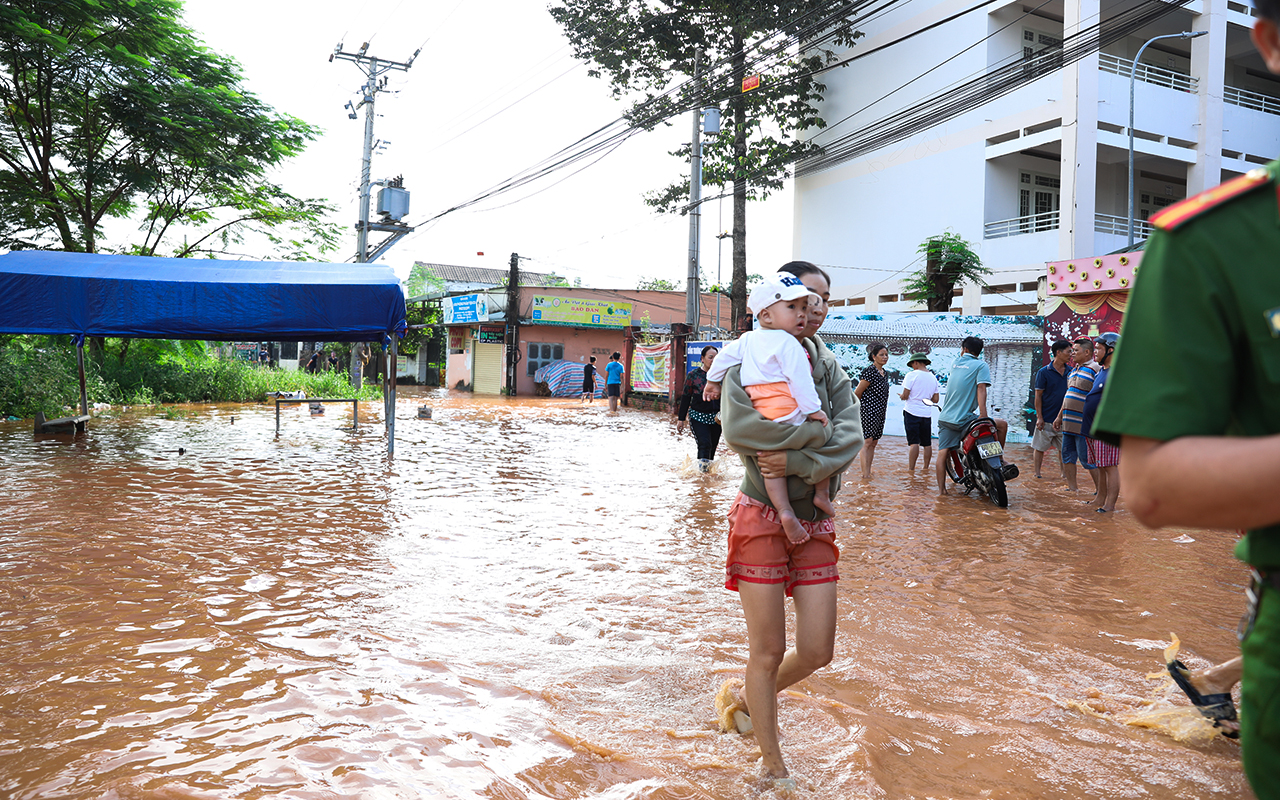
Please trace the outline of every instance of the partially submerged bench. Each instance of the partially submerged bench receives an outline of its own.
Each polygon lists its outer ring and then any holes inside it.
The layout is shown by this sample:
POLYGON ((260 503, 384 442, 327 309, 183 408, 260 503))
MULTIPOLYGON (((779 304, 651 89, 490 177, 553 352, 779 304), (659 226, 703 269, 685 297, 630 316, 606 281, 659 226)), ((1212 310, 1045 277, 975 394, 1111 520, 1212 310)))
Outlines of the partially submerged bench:
POLYGON ((34 434, 63 433, 73 433, 84 432, 87 421, 91 418, 88 414, 84 414, 50 420, 46 419, 42 411, 35 414, 34 434))

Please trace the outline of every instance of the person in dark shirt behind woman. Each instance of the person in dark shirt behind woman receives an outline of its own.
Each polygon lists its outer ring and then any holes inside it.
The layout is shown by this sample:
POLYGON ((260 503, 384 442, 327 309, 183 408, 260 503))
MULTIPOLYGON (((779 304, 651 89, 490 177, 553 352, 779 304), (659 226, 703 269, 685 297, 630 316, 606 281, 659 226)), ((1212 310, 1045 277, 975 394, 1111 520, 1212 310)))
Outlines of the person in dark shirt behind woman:
POLYGON ((697 455, 700 471, 707 472, 714 458, 721 436, 722 429, 717 416, 720 410, 720 400, 703 400, 703 393, 707 379, 707 373, 719 351, 714 345, 708 345, 701 350, 701 364, 687 374, 678 409, 677 434, 683 434, 687 416, 697 443, 697 455))
POLYGON ((1096 511, 1100 513, 1114 512, 1120 489, 1119 463, 1121 452, 1120 447, 1092 437, 1092 429, 1096 413, 1099 407, 1109 372, 1112 356, 1120 337, 1115 332, 1102 333, 1095 339, 1094 358, 1101 367, 1085 400, 1082 432, 1086 437, 1090 461, 1097 467, 1098 488, 1096 500, 1096 511))

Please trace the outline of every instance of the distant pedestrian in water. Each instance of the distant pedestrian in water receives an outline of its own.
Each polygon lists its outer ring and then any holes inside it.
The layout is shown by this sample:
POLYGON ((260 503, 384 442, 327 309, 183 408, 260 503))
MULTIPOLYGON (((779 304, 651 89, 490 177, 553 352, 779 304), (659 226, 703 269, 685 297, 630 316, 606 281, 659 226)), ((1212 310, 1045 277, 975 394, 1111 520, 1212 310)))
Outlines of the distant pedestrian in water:
POLYGON ((1090 436, 1094 420, 1108 376, 1112 355, 1120 338, 1118 334, 1109 332, 1101 335, 1095 340, 1094 357, 1100 368, 1085 401, 1082 429, 1087 438, 1087 445, 1091 462, 1095 465, 1098 488, 1096 500, 1097 513, 1114 512, 1120 489, 1120 477, 1119 473, 1120 447, 1090 436))
POLYGON ((582 391, 580 402, 592 402, 594 397, 594 383, 596 372, 595 364, 596 360, 595 356, 590 356, 590 363, 584 366, 584 375, 582 391))
POLYGON ((1063 435, 1058 415, 1066 394, 1069 371, 1068 362, 1071 357, 1071 343, 1060 339, 1051 346, 1051 363, 1041 368, 1036 375, 1034 385, 1034 400, 1036 419, 1032 443, 1035 477, 1042 478, 1042 465, 1045 454, 1056 444, 1058 448, 1063 475, 1067 475, 1063 435))
POLYGON ((926 473, 930 469, 932 454, 932 409, 926 402, 936 405, 939 399, 939 384, 936 377, 927 367, 932 363, 926 355, 917 353, 910 356, 907 365, 912 370, 904 378, 900 398, 905 401, 904 416, 904 426, 909 447, 908 462, 909 471, 914 471, 921 448, 924 454, 923 469, 926 473))
POLYGON ((862 429, 864 440, 864 446, 861 455, 862 476, 864 480, 870 478, 876 445, 883 434, 889 396, 889 386, 885 368, 889 355, 887 347, 883 343, 875 342, 867 346, 868 356, 872 363, 860 373, 858 386, 854 389, 854 396, 860 401, 862 429))
POLYGON ((618 406, 625 369, 620 362, 621 353, 616 351, 610 356, 610 360, 606 367, 606 387, 609 405, 609 411, 612 415, 617 413, 618 406))
POLYGON ((331 351, 328 360, 329 367, 331 371, 336 371, 338 367, 338 357, 336 353, 331 351))
POLYGON ((684 389, 678 407, 677 433, 682 435, 688 418, 697 446, 697 458, 701 472, 707 472, 715 458, 722 431, 718 416, 720 409, 720 399, 706 400, 703 395, 707 380, 707 374, 720 351, 714 345, 708 345, 701 350, 701 364, 688 372, 685 379, 684 389))
POLYGON ((312 354, 305 367, 305 371, 310 374, 315 374, 319 371, 320 352, 317 351, 312 354))

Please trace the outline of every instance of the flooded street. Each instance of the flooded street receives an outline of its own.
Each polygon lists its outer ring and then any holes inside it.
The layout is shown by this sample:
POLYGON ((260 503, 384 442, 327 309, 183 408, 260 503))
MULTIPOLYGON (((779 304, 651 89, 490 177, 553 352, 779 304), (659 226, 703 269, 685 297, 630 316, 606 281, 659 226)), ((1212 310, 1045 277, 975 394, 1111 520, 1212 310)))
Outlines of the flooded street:
MULTIPOLYGON (((746 662, 745 628, 736 595, 722 589, 727 511, 743 471, 722 445, 719 475, 690 474, 693 437, 677 437, 668 415, 624 409, 616 419, 571 400, 487 398, 427 390, 400 396, 395 462, 387 466, 379 403, 363 403, 357 432, 340 404, 313 418, 304 407, 284 410, 278 439, 272 406, 201 406, 104 412, 82 437, 32 437, 29 421, 0 424, 0 798, 99 798, 725 798, 759 797, 753 739, 717 733, 713 696, 746 662), (420 403, 434 406, 434 420, 413 418, 420 403)), ((936 498, 932 476, 907 473, 904 439, 883 439, 871 483, 848 482, 837 503, 841 577, 835 662, 780 700, 783 751, 804 798, 1250 798, 1235 742, 1195 735, 1204 728, 1169 680, 1150 679, 1174 630, 1192 667, 1234 656, 1246 571, 1230 557, 1233 533, 1142 529, 1129 514, 1097 515, 1054 479, 1036 481, 1025 444, 1010 447, 1023 476, 1011 484, 1008 511, 976 498, 936 498), (1156 709, 1181 708, 1153 729, 1125 724, 1153 697, 1156 709)))

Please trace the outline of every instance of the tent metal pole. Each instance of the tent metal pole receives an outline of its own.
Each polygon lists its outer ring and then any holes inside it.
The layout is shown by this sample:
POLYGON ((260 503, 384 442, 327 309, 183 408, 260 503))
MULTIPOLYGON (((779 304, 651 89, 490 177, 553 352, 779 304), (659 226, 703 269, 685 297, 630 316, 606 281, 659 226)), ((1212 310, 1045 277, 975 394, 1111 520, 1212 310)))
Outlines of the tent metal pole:
POLYGON ((387 424, 388 456, 394 458, 395 413, 396 387, 395 371, 398 363, 397 348, 397 337, 393 331, 391 339, 387 371, 387 378, 389 385, 388 398, 388 407, 386 416, 387 424))
POLYGON ((80 415, 87 415, 88 411, 87 402, 87 390, 85 369, 84 362, 84 342, 82 338, 77 344, 77 362, 80 390, 80 415))

